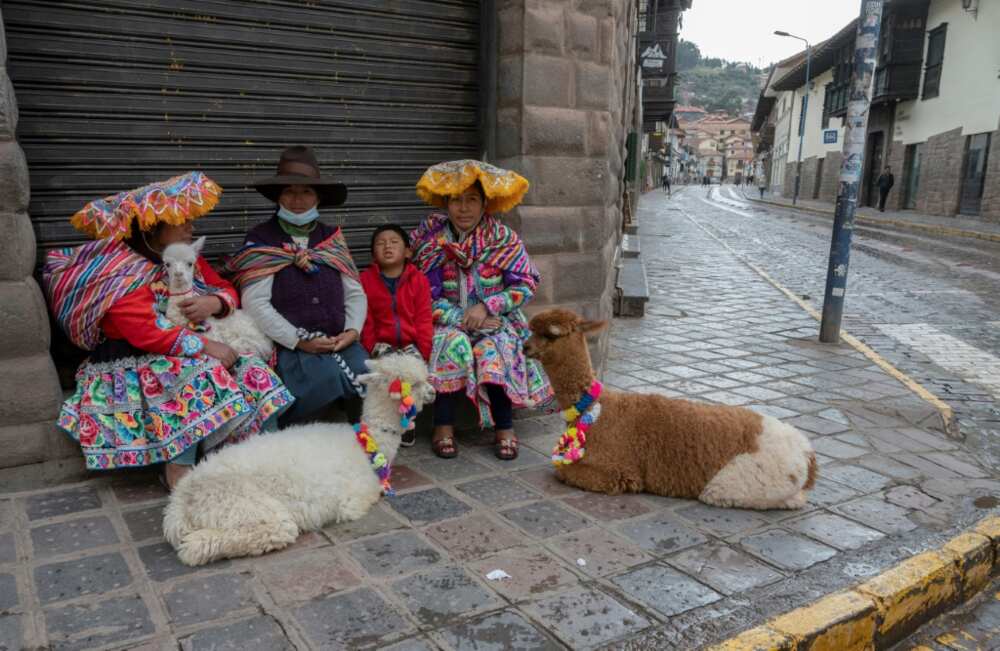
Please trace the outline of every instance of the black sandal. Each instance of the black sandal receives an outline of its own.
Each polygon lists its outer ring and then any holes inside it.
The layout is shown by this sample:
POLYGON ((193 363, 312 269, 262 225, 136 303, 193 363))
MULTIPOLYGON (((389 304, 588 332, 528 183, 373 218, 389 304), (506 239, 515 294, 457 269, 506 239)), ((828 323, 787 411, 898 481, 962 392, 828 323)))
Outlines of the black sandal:
POLYGON ((455 458, 458 453, 453 436, 444 436, 432 440, 432 450, 437 457, 447 459, 455 458))

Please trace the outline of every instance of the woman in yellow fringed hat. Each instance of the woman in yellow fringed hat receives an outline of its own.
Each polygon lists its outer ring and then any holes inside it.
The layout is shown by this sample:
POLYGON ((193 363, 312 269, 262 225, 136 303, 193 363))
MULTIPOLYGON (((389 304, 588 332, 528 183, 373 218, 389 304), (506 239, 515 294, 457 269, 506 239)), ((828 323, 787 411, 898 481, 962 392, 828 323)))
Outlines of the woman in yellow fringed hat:
POLYGON ((417 184, 417 194, 428 203, 445 211, 432 213, 413 233, 415 264, 427 275, 432 289, 434 334, 430 364, 431 380, 438 393, 434 406, 434 430, 432 449, 439 457, 450 458, 457 455, 453 424, 456 398, 464 394, 477 406, 481 426, 495 428, 496 457, 510 461, 518 456, 518 443, 513 428, 513 409, 543 405, 552 399, 552 391, 540 366, 533 360, 526 359, 521 346, 528 336, 527 321, 521 309, 532 298, 540 279, 518 235, 495 216, 518 205, 529 188, 528 181, 516 173, 475 160, 460 160, 431 166, 417 184))
MULTIPOLYGON (((237 441, 269 428, 294 399, 263 360, 238 354, 208 334, 175 325, 165 317, 168 294, 159 254, 171 243, 192 241, 192 221, 214 209, 222 189, 201 173, 193 172, 89 203, 72 218, 73 225, 97 241, 49 253, 43 273, 44 286, 54 315, 73 343, 92 353, 77 372, 77 390, 62 406, 58 423, 82 448, 88 469, 100 470, 165 463, 162 479, 171 488, 195 463, 198 452, 225 441, 237 441)), ((213 315, 221 317, 239 305, 236 290, 199 257, 195 274, 196 297, 183 302, 182 310, 193 324, 213 315)))

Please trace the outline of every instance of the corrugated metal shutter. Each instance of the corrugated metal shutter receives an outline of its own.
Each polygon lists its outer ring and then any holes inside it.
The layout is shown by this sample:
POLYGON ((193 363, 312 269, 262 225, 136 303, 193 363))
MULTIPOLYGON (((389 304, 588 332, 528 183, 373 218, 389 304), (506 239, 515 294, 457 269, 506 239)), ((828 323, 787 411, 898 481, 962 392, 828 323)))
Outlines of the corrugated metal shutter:
POLYGON ((246 185, 254 178, 273 174, 281 148, 294 143, 314 146, 325 170, 349 185, 348 202, 340 209, 323 211, 325 221, 342 224, 359 263, 367 263, 367 239, 373 224, 391 220, 413 226, 426 212, 412 190, 423 168, 437 161, 478 155, 479 143, 477 112, 479 2, 454 0, 101 0, 97 2, 7 0, 2 4, 9 48, 9 66, 21 112, 18 136, 30 163, 32 192, 31 215, 41 249, 80 242, 67 218, 90 199, 198 168, 219 182, 226 191, 218 209, 198 224, 198 233, 209 235, 213 254, 233 250, 249 227, 268 217, 273 207, 246 185))

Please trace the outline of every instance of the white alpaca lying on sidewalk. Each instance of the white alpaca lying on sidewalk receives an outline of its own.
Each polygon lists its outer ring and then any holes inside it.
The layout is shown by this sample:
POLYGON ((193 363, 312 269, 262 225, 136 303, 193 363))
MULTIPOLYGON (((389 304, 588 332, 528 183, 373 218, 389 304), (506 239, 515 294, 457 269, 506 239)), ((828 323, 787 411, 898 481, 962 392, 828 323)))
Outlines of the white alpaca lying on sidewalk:
POLYGON ((378 501, 384 487, 376 467, 380 464, 376 453, 384 455, 386 478, 399 446, 401 435, 425 404, 434 399, 434 391, 427 380, 427 367, 421 359, 407 354, 394 354, 366 362, 371 372, 358 378, 366 387, 362 421, 378 449, 363 449, 354 427, 345 423, 316 423, 291 427, 276 433, 262 435, 212 454, 179 481, 166 506, 163 528, 166 537, 186 565, 200 565, 222 558, 260 555, 292 544, 301 532, 318 530, 328 523, 358 520, 378 501))
MULTIPOLYGON (((192 244, 177 243, 167 246, 161 256, 166 269, 170 294, 166 315, 169 320, 177 325, 187 327, 189 322, 180 309, 180 305, 184 300, 196 296, 193 285, 193 275, 198 256, 206 240, 202 236, 192 244)), ((207 326, 206 335, 210 338, 228 345, 238 353, 257 355, 266 360, 272 356, 273 343, 259 328, 251 317, 237 308, 223 318, 209 317, 203 324, 207 326)))

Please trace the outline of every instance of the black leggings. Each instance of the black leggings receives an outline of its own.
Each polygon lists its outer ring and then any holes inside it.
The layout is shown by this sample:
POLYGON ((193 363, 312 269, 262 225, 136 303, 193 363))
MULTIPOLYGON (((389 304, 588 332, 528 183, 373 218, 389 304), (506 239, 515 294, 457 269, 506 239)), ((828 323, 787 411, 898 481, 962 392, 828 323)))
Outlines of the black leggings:
MULTIPOLYGON (((497 430, 508 430, 513 428, 513 414, 512 403, 501 386, 493 384, 486 384, 486 390, 490 400, 491 413, 497 430)), ((434 402, 433 421, 435 426, 449 426, 454 424, 455 416, 455 398, 465 396, 464 391, 448 393, 438 393, 434 402)))

